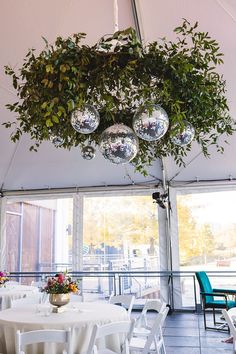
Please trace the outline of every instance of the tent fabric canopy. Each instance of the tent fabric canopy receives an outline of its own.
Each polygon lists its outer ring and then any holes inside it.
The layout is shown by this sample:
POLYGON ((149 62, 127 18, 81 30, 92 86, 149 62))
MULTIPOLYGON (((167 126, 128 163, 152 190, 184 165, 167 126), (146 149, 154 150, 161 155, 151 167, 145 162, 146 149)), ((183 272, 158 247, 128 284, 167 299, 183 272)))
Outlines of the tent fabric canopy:
MULTIPOLYGON (((12 113, 5 108, 5 104, 16 101, 16 94, 12 88, 11 81, 4 73, 4 65, 10 65, 15 68, 20 67, 27 50, 32 47, 39 51, 43 49, 44 43, 42 36, 52 43, 57 36, 66 37, 77 32, 87 32, 86 43, 93 44, 99 40, 103 35, 112 33, 114 28, 113 7, 113 1, 109 0, 67 0, 36 1, 22 0, 18 2, 11 0, 3 0, 1 4, 0 24, 1 38, 0 79, 0 123, 15 119, 12 113)), ((15 144, 10 141, 10 130, 0 126, 1 137, 0 142, 1 155, 0 184, 2 190, 37 189, 118 185, 127 185, 157 183, 162 177, 161 160, 156 161, 150 169, 147 178, 135 172, 132 165, 114 165, 104 159, 98 150, 95 159, 87 161, 82 158, 79 148, 74 148, 70 151, 55 148, 50 142, 44 142, 39 148, 38 152, 29 152, 30 142, 29 136, 24 135, 19 142, 15 144)), ((173 29, 182 23, 182 17, 193 23, 198 21, 200 30, 209 32, 210 36, 219 42, 221 50, 224 54, 224 64, 220 69, 227 83, 227 95, 231 115, 235 118, 236 110, 236 105, 234 97, 236 90, 236 68, 234 64, 236 45, 232 40, 236 35, 236 3, 232 0, 166 0, 136 0, 138 15, 142 37, 145 42, 157 40, 162 37, 173 39, 173 29)), ((210 147, 211 155, 210 159, 205 159, 196 143, 185 160, 186 167, 177 167, 172 158, 167 158, 165 162, 167 180, 174 182, 179 181, 236 179, 236 165, 234 161, 234 153, 236 149, 236 135, 227 138, 224 155, 219 154, 214 147, 210 147)), ((135 25, 132 9, 132 2, 128 0, 118 0, 119 10, 119 30, 135 25)), ((226 137, 219 137, 224 141, 226 137)))

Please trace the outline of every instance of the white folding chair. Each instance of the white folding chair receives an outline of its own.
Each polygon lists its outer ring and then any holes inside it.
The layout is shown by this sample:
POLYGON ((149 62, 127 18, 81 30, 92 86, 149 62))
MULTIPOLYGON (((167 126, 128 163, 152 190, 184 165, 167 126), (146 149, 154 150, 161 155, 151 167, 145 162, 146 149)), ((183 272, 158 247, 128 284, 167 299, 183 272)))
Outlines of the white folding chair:
POLYGON ((42 288, 43 284, 43 281, 32 281, 31 283, 31 287, 32 286, 39 288, 42 288))
POLYGON ((139 317, 136 321, 135 328, 134 327, 133 335, 142 336, 142 335, 146 336, 150 333, 151 327, 148 323, 147 314, 148 311, 154 311, 158 313, 162 313, 167 308, 165 303, 157 299, 153 299, 155 300, 147 300, 139 317))
POLYGON ((81 295, 74 294, 70 294, 70 302, 83 302, 83 296, 81 295))
POLYGON ((11 307, 14 308, 18 308, 23 307, 27 305, 39 304, 41 301, 41 294, 39 293, 37 294, 33 294, 29 296, 26 296, 22 298, 16 299, 11 300, 11 307))
POLYGON ((233 347, 235 353, 236 351, 236 330, 235 325, 230 315, 230 310, 226 311, 228 310, 223 309, 222 312, 223 315, 225 320, 228 325, 230 330, 230 334, 233 338, 233 347))
POLYGON ((161 327, 163 323, 163 319, 165 315, 165 311, 168 312, 168 308, 162 313, 158 313, 155 320, 153 325, 148 335, 149 336, 143 337, 145 336, 139 337, 132 337, 130 341, 129 346, 130 353, 135 352, 141 352, 142 354, 146 354, 151 353, 160 354, 162 349, 164 353, 166 353, 165 348, 164 342, 161 330, 161 327))
POLYGON ((71 343, 71 330, 69 329, 67 330, 38 330, 26 332, 22 332, 18 331, 16 333, 15 348, 16 346, 16 354, 25 354, 24 350, 26 345, 38 343, 61 343, 65 344, 65 346, 66 350, 63 350, 62 354, 72 354, 71 343))
POLYGON ((16 281, 10 280, 5 284, 8 286, 16 286, 20 285, 20 283, 16 281))
POLYGON ((114 291, 112 291, 108 297, 107 301, 110 303, 111 296, 112 298, 114 295, 114 291))
POLYGON ((120 353, 125 354, 129 354, 129 347, 128 343, 134 324, 134 320, 130 321, 126 321, 110 323, 102 326, 94 325, 87 352, 86 354, 117 354, 116 352, 106 347, 100 350, 97 348, 96 341, 99 339, 104 338, 108 336, 116 334, 120 336, 121 339, 122 337, 121 335, 123 335, 123 340, 121 342, 121 346, 119 352, 120 353))
POLYGON ((119 304, 127 309, 128 316, 130 317, 130 316, 133 306, 135 298, 133 295, 115 295, 110 297, 109 302, 111 304, 119 304))

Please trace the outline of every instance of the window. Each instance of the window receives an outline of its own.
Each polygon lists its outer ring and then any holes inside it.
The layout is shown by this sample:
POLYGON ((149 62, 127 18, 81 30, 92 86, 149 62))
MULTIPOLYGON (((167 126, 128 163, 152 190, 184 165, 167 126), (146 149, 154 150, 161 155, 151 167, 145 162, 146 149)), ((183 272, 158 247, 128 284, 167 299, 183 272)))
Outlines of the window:
MULTIPOLYGON (((180 269, 183 271, 193 271, 197 270, 212 271, 224 271, 235 270, 236 258, 236 231, 235 206, 236 191, 221 191, 217 192, 211 192, 177 195, 178 219, 179 243, 180 269)), ((222 286, 232 288, 234 282, 232 278, 222 277, 217 276, 216 278, 212 278, 212 282, 215 287, 222 286)), ((189 289, 191 289, 193 284, 187 283, 191 280, 184 279, 182 282, 182 293, 187 301, 189 289)))
MULTIPOLYGON (((84 197, 83 241, 83 269, 89 271, 102 271, 109 270, 113 271, 138 270, 146 271, 150 270, 159 270, 159 256, 158 233, 157 208, 149 195, 116 196, 106 196, 84 197)), ((144 288, 146 288, 146 295, 152 297, 159 297, 159 287, 155 278, 155 286, 151 288, 152 279, 147 277, 145 278, 137 278, 124 276, 121 280, 122 291, 127 292, 138 292, 141 297, 144 293, 144 288)), ((112 284, 112 280, 108 283, 101 279, 97 284, 86 282, 86 286, 96 291, 109 292, 113 291, 112 284)))
POLYGON ((32 200, 26 200, 19 202, 8 202, 6 214, 6 262, 7 260, 6 269, 11 272, 18 271, 26 272, 33 271, 55 271, 67 268, 71 263, 72 235, 72 227, 73 203, 72 198, 66 198, 64 199, 32 200))
POLYGON ((83 211, 79 209, 82 204, 78 204, 77 211, 73 213, 73 198, 60 198, 37 200, 30 199, 17 202, 9 201, 7 205, 7 222, 6 226, 7 242, 7 259, 6 270, 11 271, 35 271, 54 272, 72 269, 73 223, 74 221, 79 234, 74 235, 76 244, 83 241, 82 258, 83 256, 83 271, 147 271, 146 277, 131 276, 125 275, 119 278, 120 283, 115 285, 113 279, 92 277, 83 280, 83 291, 98 296, 108 295, 113 291, 115 286, 120 286, 122 292, 127 293, 133 292, 138 297, 159 298, 160 292, 159 276, 148 277, 149 270, 159 270, 159 243, 157 206, 153 201, 151 194, 121 195, 108 194, 102 195, 98 194, 93 196, 84 194, 80 200, 83 200, 83 211), (73 220, 74 214, 78 220, 73 220))

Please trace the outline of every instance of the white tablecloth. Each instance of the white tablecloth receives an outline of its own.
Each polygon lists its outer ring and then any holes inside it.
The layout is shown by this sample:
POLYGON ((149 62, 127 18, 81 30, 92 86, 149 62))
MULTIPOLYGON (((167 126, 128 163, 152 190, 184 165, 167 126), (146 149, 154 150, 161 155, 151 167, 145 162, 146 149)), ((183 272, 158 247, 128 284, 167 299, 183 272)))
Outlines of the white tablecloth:
MULTIPOLYGON (((14 340, 16 330, 25 331, 40 329, 64 329, 71 328, 72 332, 72 340, 73 354, 82 353, 86 352, 94 324, 100 325, 113 322, 122 321, 128 321, 128 316, 126 311, 123 307, 100 302, 93 302, 91 303, 72 303, 66 306, 64 313, 51 313, 48 315, 47 309, 51 305, 30 305, 24 308, 7 309, 7 310, 0 312, 0 352, 6 354, 15 354, 15 349, 14 340)), ((56 354, 60 352, 61 347, 49 344, 41 345, 28 346, 27 354, 56 354)), ((106 344, 112 349, 119 352, 120 344, 120 339, 118 335, 111 335, 107 340, 106 344)), ((104 343, 99 344, 101 347, 104 343)))
POLYGON ((6 287, 1 287, 0 290, 0 309, 3 310, 7 309, 11 307, 11 301, 17 299, 25 297, 33 294, 38 292, 39 291, 37 287, 22 285, 6 285, 6 287))

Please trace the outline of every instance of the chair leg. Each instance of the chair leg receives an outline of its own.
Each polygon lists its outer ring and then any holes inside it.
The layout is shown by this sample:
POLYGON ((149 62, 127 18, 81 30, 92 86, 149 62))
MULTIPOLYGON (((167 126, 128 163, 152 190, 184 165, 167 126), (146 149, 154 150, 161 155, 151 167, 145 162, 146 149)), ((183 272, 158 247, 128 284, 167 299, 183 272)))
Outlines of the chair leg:
POLYGON ((206 316, 205 307, 203 309, 204 321, 204 325, 205 331, 207 329, 206 320, 206 316))
POLYGON ((157 354, 166 354, 166 352, 164 344, 163 336, 161 334, 161 338, 160 336, 159 340, 155 337, 154 340, 156 351, 157 354), (159 341, 160 340, 161 340, 162 337, 162 342, 160 346, 159 341))
POLYGON ((160 338, 159 336, 159 341, 155 336, 154 340, 155 346, 155 353, 158 354, 166 354, 165 346, 163 337, 162 334, 160 338))
POLYGON ((215 311, 215 308, 213 308, 213 317, 214 325, 216 325, 215 311))
POLYGON ((217 330, 222 330, 225 328, 227 329, 225 331, 231 332, 229 330, 229 325, 228 327, 227 323, 224 323, 217 327, 217 330))
POLYGON ((204 323, 204 329, 207 330, 207 329, 214 330, 218 330, 222 331, 227 332, 229 331, 228 327, 226 323, 218 322, 216 321, 215 312, 215 308, 211 309, 213 310, 213 315, 214 325, 221 324, 221 326, 217 327, 211 327, 207 326, 206 314, 206 310, 204 305, 203 307, 203 311, 204 323), (226 330, 225 328, 226 326, 226 330))
POLYGON ((235 338, 233 338, 233 350, 235 354, 236 352, 236 345, 235 338))
POLYGON ((213 308, 213 314, 214 324, 215 326, 218 325, 220 326, 216 327, 216 330, 219 330, 229 332, 229 328, 226 322, 218 322, 216 321, 215 312, 215 308, 213 308))
POLYGON ((162 354, 166 354, 166 351, 164 342, 164 340, 161 348, 161 352, 162 354))

